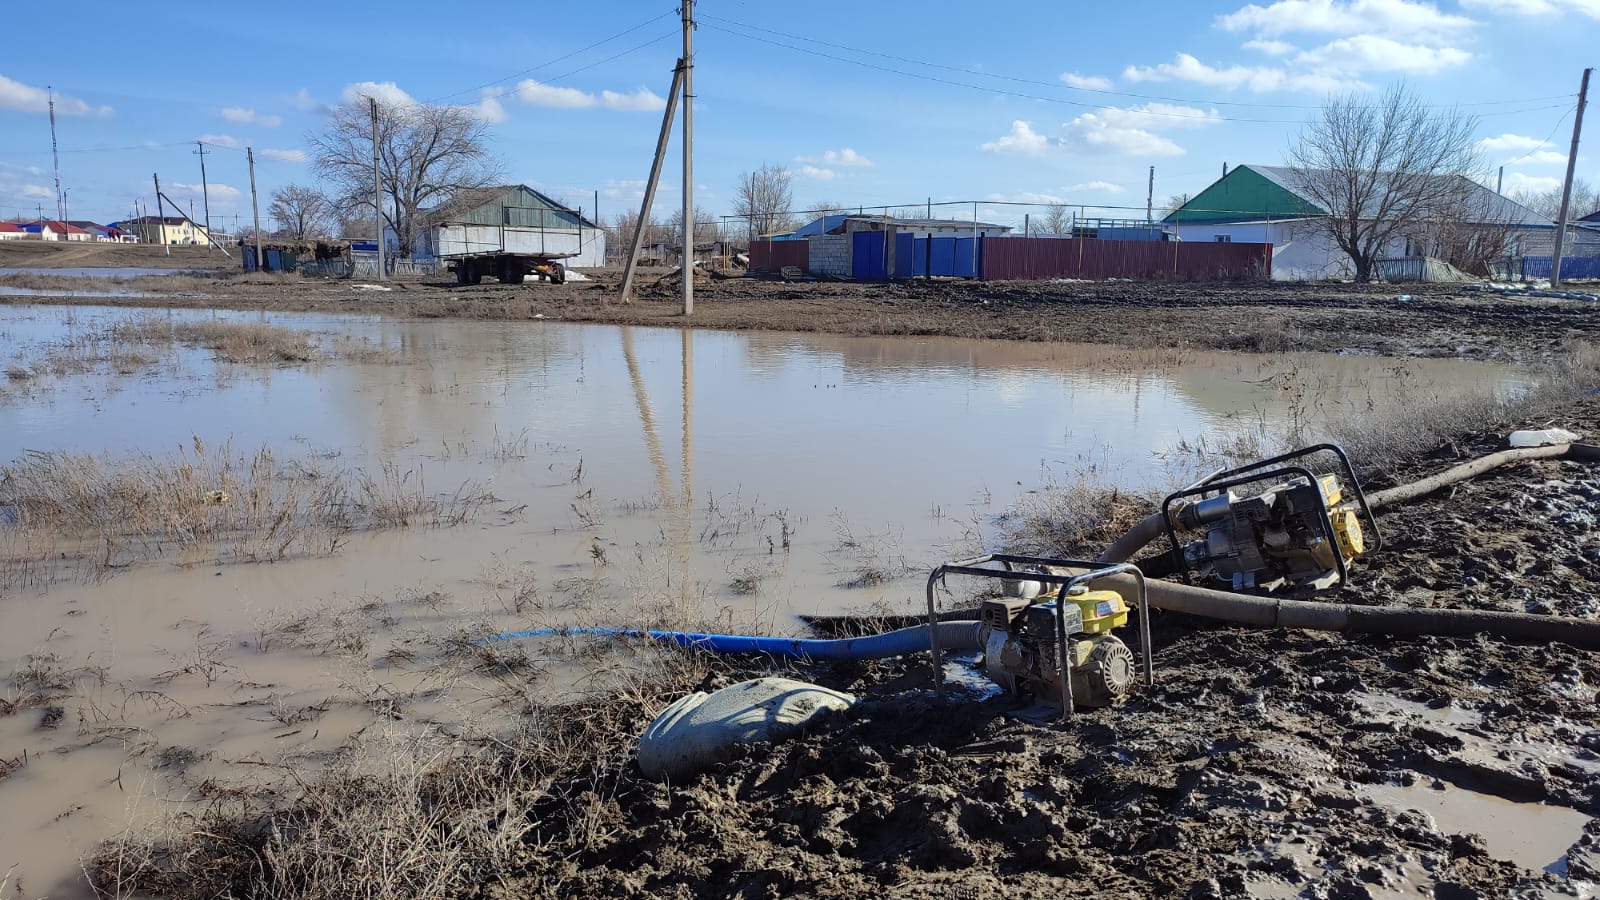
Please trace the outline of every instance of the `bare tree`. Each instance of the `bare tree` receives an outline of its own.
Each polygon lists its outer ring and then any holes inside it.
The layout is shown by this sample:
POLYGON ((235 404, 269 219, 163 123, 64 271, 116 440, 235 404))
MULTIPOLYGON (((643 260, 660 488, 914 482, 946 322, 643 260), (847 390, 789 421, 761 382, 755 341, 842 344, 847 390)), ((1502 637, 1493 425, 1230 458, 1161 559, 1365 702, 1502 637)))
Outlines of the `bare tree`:
MULTIPOLYGON (((1554 221, 1559 214, 1562 192, 1560 185, 1544 191, 1518 191, 1510 198, 1533 210, 1546 219, 1554 221)), ((1575 220, 1593 212, 1600 211, 1600 191, 1580 178, 1574 178, 1569 213, 1569 217, 1575 220)))
POLYGON ((735 196, 735 214, 746 218, 753 234, 759 236, 788 230, 792 221, 790 214, 792 203, 791 175, 784 166, 768 163, 753 172, 744 173, 740 177, 735 196))
MULTIPOLYGON (((382 217, 396 235, 401 255, 409 255, 415 243, 418 210, 443 203, 459 191, 486 187, 498 177, 499 167, 486 147, 487 126, 471 107, 389 103, 377 101, 382 217)), ((368 103, 364 101, 333 107, 326 129, 309 137, 317 172, 332 186, 335 211, 344 219, 358 218, 364 209, 369 215, 375 205, 372 165, 373 136, 368 103)))
POLYGON ((1044 213, 1040 219, 1039 229, 1040 233, 1053 235, 1067 233, 1071 226, 1072 216, 1068 207, 1063 204, 1051 204, 1046 207, 1044 213))
MULTIPOLYGON (((696 208, 697 218, 694 230, 694 243, 698 248, 716 242, 719 238, 718 223, 703 211, 696 208)), ((681 206, 674 210, 668 224, 669 242, 675 246, 681 242, 683 215, 681 206)))
POLYGON ((325 236, 327 232, 330 207, 325 197, 316 189, 294 184, 290 184, 275 191, 271 196, 268 212, 271 217, 275 219, 297 240, 325 236))
POLYGON ((1172 195, 1166 200, 1164 204, 1157 208, 1160 218, 1164 218, 1186 205, 1193 199, 1189 193, 1185 192, 1172 195))
MULTIPOLYGON (((639 210, 629 208, 617 214, 608 228, 607 243, 609 255, 612 251, 614 247, 617 259, 624 259, 632 245, 633 236, 639 227, 639 210)), ((652 220, 646 227, 644 243, 645 247, 644 253, 648 254, 648 248, 660 235, 660 224, 652 220)))
POLYGON ((1374 103, 1368 95, 1350 94, 1330 99, 1288 152, 1300 192, 1328 214, 1317 221, 1331 240, 1353 261, 1357 283, 1370 281, 1374 261, 1384 255, 1392 239, 1416 234, 1429 219, 1438 217, 1453 201, 1462 177, 1475 174, 1477 158, 1472 144, 1477 120, 1456 111, 1431 109, 1404 86, 1393 87, 1374 103))

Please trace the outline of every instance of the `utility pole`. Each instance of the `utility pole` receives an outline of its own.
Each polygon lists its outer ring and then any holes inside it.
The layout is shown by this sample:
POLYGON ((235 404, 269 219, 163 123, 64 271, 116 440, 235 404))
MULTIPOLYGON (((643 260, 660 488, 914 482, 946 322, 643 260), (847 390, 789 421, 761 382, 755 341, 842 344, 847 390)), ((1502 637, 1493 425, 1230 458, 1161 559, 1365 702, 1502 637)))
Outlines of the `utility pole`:
POLYGON ((683 129, 682 133, 683 207, 683 284, 682 291, 683 313, 686 317, 693 313, 694 266, 693 167, 693 100, 692 79, 693 57, 692 44, 694 0, 680 0, 682 17, 682 53, 683 129))
POLYGON ((1147 224, 1153 223, 1153 186, 1154 180, 1155 168, 1152 164, 1149 168, 1147 195, 1147 224))
POLYGON ((203 142, 197 141, 198 151, 202 173, 203 205, 205 219, 204 223, 208 239, 207 247, 209 256, 211 249, 211 243, 209 239, 211 231, 211 224, 209 218, 208 184, 205 163, 205 157, 206 153, 203 142))
POLYGON ((1500 166, 1498 171, 1496 193, 1499 194, 1503 194, 1503 187, 1504 165, 1500 166))
POLYGON ((623 303, 631 303, 631 292, 639 251, 649 227, 653 201, 671 132, 671 128, 680 93, 684 71, 683 59, 675 66, 672 86, 669 92, 650 174, 647 180, 639 218, 634 231, 626 260, 620 295, 623 303))
POLYGON ((170 257, 170 245, 166 238, 165 231, 165 218, 163 197, 159 184, 159 174, 153 174, 153 178, 158 205, 158 214, 157 231, 158 237, 165 250, 165 255, 170 257))
POLYGON ((384 262, 385 241, 383 231, 381 174, 379 164, 379 138, 378 110, 375 98, 369 96, 373 150, 373 162, 375 221, 377 276, 380 281, 387 280, 384 262))
POLYGON ((53 87, 47 86, 49 94, 48 108, 52 139, 52 149, 54 173, 54 182, 58 204, 58 219, 65 221, 65 204, 62 193, 59 166, 59 156, 57 140, 55 112, 53 97, 53 87))
POLYGON ((1586 106, 1586 99, 1592 68, 1585 68, 1582 75, 1573 131, 1556 231, 1556 238, 1552 258, 1551 288, 1559 287, 1561 283, 1560 270, 1567 227, 1575 164, 1579 146, 1581 127, 1586 106))
POLYGON ((247 157, 249 168, 254 226, 253 231, 254 245, 255 271, 261 271, 263 260, 261 249, 260 223, 253 155, 253 148, 247 147, 247 157))

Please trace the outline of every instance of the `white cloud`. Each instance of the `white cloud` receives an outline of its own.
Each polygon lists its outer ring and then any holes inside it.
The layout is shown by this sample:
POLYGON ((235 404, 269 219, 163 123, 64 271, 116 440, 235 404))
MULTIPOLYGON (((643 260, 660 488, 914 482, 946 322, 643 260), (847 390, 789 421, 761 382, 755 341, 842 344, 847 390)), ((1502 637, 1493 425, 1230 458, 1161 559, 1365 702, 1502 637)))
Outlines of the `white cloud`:
POLYGON ((1565 165, 1567 160, 1566 154, 1552 150, 1539 150, 1522 157, 1517 161, 1533 164, 1565 165))
POLYGON ((28 184, 21 187, 19 192, 21 197, 31 199, 49 199, 53 201, 55 197, 54 191, 44 186, 28 184))
POLYGON ((353 104, 364 102, 369 98, 375 99, 386 105, 398 107, 408 107, 416 105, 418 101, 393 82, 376 82, 366 81, 349 84, 341 91, 341 98, 344 102, 353 104))
POLYGON ((241 139, 227 135, 206 134, 197 139, 202 143, 214 146, 235 149, 242 149, 247 146, 247 142, 241 139))
POLYGON ((1011 194, 996 193, 987 194, 985 200, 992 202, 1026 203, 1033 204, 1060 204, 1065 202, 1064 198, 1053 194, 1030 192, 1022 192, 1011 194))
POLYGON ((229 121, 237 123, 251 123, 269 127, 278 127, 282 121, 279 116, 259 114, 254 109, 239 107, 225 107, 220 112, 221 116, 229 121))
POLYGON ((269 149, 261 150, 261 155, 265 158, 285 162, 301 164, 308 162, 308 156, 304 151, 296 149, 269 149))
POLYGON ((1083 89, 1098 90, 1109 90, 1113 85, 1110 79, 1100 76, 1088 76, 1073 72, 1068 72, 1060 74, 1060 79, 1071 87, 1083 89))
POLYGON ((505 121, 506 117, 505 109, 499 100, 497 92, 486 90, 481 100, 474 108, 477 118, 492 125, 505 121))
MULTIPOLYGON (((646 183, 645 179, 611 179, 601 190, 601 195, 606 198, 613 199, 636 200, 642 199, 646 183)), ((676 192, 676 185, 663 181, 657 185, 657 196, 666 193, 676 192)))
POLYGON ((1526 136, 1510 133, 1505 133, 1499 136, 1483 139, 1478 142, 1477 147, 1480 151, 1489 153, 1525 151, 1547 147, 1548 142, 1526 136))
POLYGON ((594 107, 597 103, 596 98, 576 89, 547 85, 532 79, 527 79, 517 84, 515 91, 517 98, 527 104, 540 107, 569 109, 594 107))
POLYGON ((1057 142, 1053 139, 1032 131, 1030 123, 1022 120, 1014 120, 1010 132, 993 141, 986 142, 980 145, 979 149, 987 152, 1010 153, 1025 155, 1041 155, 1057 142))
POLYGON ((1088 149, 1109 151, 1138 157, 1183 155, 1186 151, 1172 140, 1157 132, 1171 129, 1204 127, 1221 122, 1222 118, 1217 111, 1157 102, 1151 102, 1140 106, 1127 108, 1111 108, 1081 115, 1066 124, 1064 142, 1088 149))
POLYGON ((297 92, 292 102, 297 109, 304 111, 316 111, 322 109, 323 105, 317 101, 307 89, 301 88, 297 92))
POLYGON ((820 157, 800 155, 795 157, 796 162, 803 163, 829 165, 844 167, 870 167, 874 165, 873 161, 860 154, 852 148, 847 147, 840 150, 826 150, 820 157))
POLYGON ((1472 59, 1471 53, 1457 48, 1406 44, 1379 35, 1363 34, 1336 40, 1318 48, 1300 54, 1295 60, 1296 64, 1327 73, 1342 73, 1352 75, 1363 72, 1397 71, 1409 74, 1428 75, 1464 65, 1472 59))
POLYGON ((1250 3, 1235 12, 1218 17, 1217 24, 1229 32, 1247 31, 1270 36, 1299 32, 1350 35, 1362 33, 1388 33, 1434 35, 1469 30, 1478 24, 1468 17, 1445 13, 1432 3, 1397 0, 1279 0, 1264 7, 1250 3))
POLYGON ((1244 42, 1243 48, 1257 51, 1272 56, 1283 56, 1296 52, 1298 48, 1287 42, 1268 39, 1257 39, 1244 42))
POLYGON ((666 100, 645 87, 641 87, 632 93, 619 93, 608 90, 601 91, 601 102, 608 109, 624 111, 660 111, 666 108, 666 100))
POLYGON ((1070 192, 1096 192, 1114 194, 1124 193, 1126 189, 1119 185, 1101 180, 1095 180, 1066 186, 1064 190, 1070 192))
MULTIPOLYGON (((0 109, 34 113, 47 113, 49 109, 50 94, 47 89, 31 86, 0 75, 0 109)), ((94 107, 82 100, 57 93, 54 98, 56 114, 67 116, 110 115, 114 111, 108 106, 94 107)))
POLYGON ((1163 63, 1152 67, 1130 66, 1123 71, 1123 78, 1135 82, 1179 80, 1215 87, 1231 89, 1245 87, 1256 93, 1285 90, 1325 93, 1361 86, 1359 82, 1354 82, 1324 73, 1292 73, 1281 67, 1233 65, 1225 68, 1211 67, 1191 55, 1179 52, 1172 63, 1163 63))
POLYGON ((1600 19, 1600 0, 1461 0, 1464 7, 1484 10, 1491 13, 1515 16, 1553 16, 1570 12, 1585 15, 1591 18, 1600 19))
POLYGON ((803 165, 799 170, 799 174, 803 177, 818 180, 831 180, 837 175, 833 170, 810 165, 803 165))
POLYGON ((168 193, 175 199, 182 197, 200 200, 204 193, 208 193, 210 199, 227 201, 236 199, 241 196, 241 191, 237 188, 227 184, 218 182, 213 182, 208 185, 181 183, 174 183, 163 186, 164 192, 168 193))
POLYGON ((1561 178, 1542 176, 1532 176, 1519 172, 1513 172, 1506 175, 1502 192, 1506 195, 1522 193, 1536 193, 1547 192, 1561 187, 1563 182, 1561 178))

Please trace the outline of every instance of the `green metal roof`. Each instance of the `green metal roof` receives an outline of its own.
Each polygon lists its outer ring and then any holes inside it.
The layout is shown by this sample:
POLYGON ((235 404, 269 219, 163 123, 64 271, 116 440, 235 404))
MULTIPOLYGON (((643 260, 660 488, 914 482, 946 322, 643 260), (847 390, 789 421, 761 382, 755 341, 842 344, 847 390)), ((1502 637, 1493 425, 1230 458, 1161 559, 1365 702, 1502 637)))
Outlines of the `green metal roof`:
POLYGON ((1325 211, 1287 189, 1275 179, 1265 176, 1250 165, 1239 165, 1164 219, 1163 224, 1197 224, 1297 218, 1326 215, 1325 211))
POLYGON ((491 226, 502 225, 555 228, 594 228, 598 226, 544 194, 526 186, 518 184, 462 191, 449 203, 428 212, 429 219, 436 224, 448 223, 491 226))

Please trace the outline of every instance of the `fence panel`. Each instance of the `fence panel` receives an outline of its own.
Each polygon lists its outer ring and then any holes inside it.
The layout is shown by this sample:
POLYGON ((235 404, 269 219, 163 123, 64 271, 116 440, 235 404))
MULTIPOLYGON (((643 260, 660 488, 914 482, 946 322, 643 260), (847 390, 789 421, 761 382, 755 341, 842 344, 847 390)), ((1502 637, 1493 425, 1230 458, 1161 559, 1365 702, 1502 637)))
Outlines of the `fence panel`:
POLYGON ((920 269, 915 266, 916 256, 914 247, 917 242, 911 233, 896 234, 894 276, 898 278, 908 278, 920 273, 920 269))
POLYGON ((886 277, 885 243, 887 238, 887 232, 857 232, 853 235, 852 256, 852 277, 859 280, 880 280, 886 277))
POLYGON ((955 277, 972 278, 977 277, 979 271, 978 246, 979 238, 955 238, 954 243, 954 273, 955 277))
MULTIPOLYGON (((1562 280, 1573 279, 1600 279, 1600 257, 1563 257, 1561 274, 1562 280)), ((1554 260, 1550 256, 1534 257, 1525 255, 1522 259, 1521 278, 1526 279, 1546 279, 1550 277, 1554 260)))
POLYGON ((805 270, 809 268, 809 243, 803 240, 785 241, 756 240, 750 242, 750 271, 779 272, 783 267, 792 266, 805 270))
POLYGON ((1099 279, 1112 278, 1195 280, 1270 276, 1271 244, 1240 243, 1198 243, 1005 237, 984 239, 980 255, 984 280, 1071 278, 1099 279))
POLYGON ((953 277, 955 272, 956 238, 932 238, 928 240, 929 269, 925 274, 938 277, 953 277))

